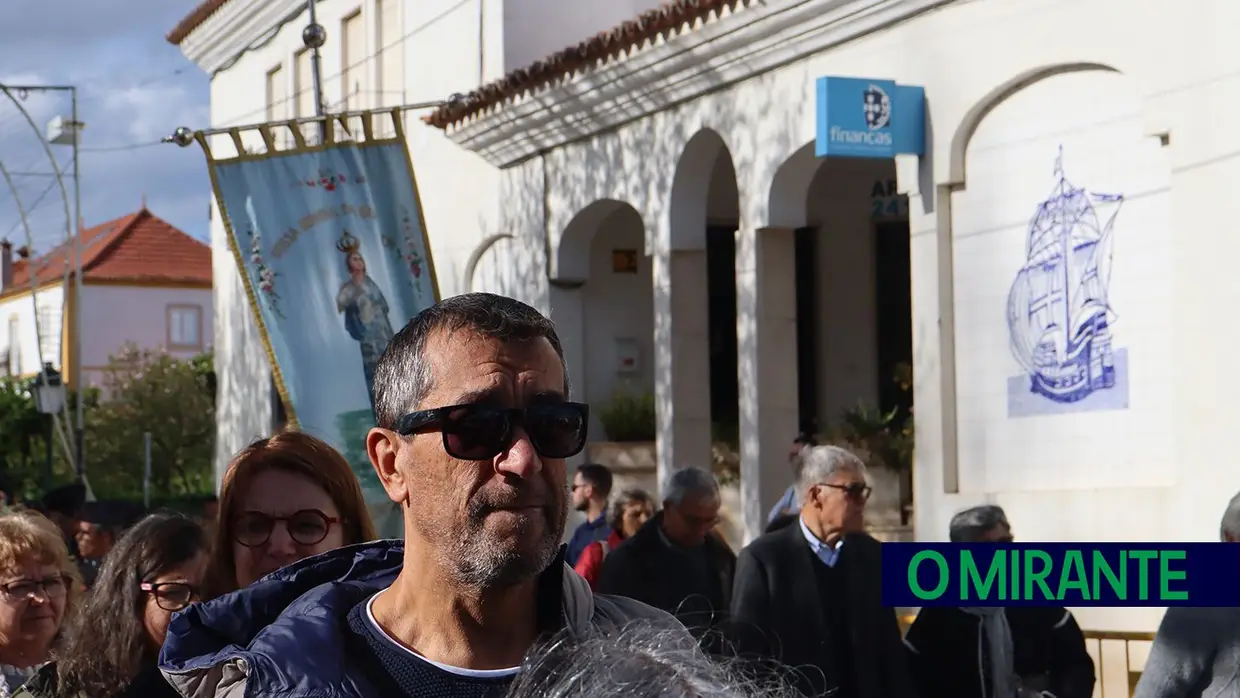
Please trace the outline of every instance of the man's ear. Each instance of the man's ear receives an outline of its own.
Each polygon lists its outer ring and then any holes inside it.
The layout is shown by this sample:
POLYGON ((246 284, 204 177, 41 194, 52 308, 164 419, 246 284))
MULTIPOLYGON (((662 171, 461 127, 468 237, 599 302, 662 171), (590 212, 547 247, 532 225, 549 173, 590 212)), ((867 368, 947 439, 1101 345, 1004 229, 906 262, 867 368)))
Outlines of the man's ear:
POLYGON ((389 429, 373 428, 368 433, 366 439, 366 451, 374 469, 387 494, 392 501, 402 505, 407 501, 409 491, 408 484, 397 466, 397 455, 400 449, 405 446, 399 435, 389 429))

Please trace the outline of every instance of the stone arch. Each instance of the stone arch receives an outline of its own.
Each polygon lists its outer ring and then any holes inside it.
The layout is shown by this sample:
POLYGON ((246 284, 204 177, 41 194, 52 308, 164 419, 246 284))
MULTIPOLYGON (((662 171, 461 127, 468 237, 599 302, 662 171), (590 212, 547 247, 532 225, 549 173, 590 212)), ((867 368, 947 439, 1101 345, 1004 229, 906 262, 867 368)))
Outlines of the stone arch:
POLYGON ((464 267, 464 286, 468 289, 472 289, 477 268, 482 258, 494 245, 502 240, 509 239, 513 239, 515 236, 509 233, 498 233, 486 237, 471 253, 464 267))
POLYGON ((942 493, 955 494, 960 492, 959 432, 957 406, 957 365, 955 312, 954 263, 952 200, 953 193, 964 189, 967 184, 966 159, 970 142, 985 118, 1007 99, 1035 84, 1059 75, 1084 72, 1100 72, 1123 73, 1118 69, 1103 62, 1078 61, 1052 64, 1034 68, 1018 74, 991 90, 967 111, 953 134, 950 144, 947 180, 935 188, 935 212, 939 254, 938 265, 939 288, 938 299, 940 322, 940 409, 942 432, 942 493))
POLYGON ((724 165, 731 174, 731 182, 725 183, 735 189, 736 179, 731 151, 721 136, 711 128, 702 128, 687 141, 677 164, 670 191, 668 216, 670 249, 679 251, 704 250, 706 245, 706 230, 711 214, 711 196, 713 188, 720 184, 715 176, 717 166, 724 165))
POLYGON ((769 191, 768 214, 768 225, 776 227, 799 228, 808 224, 808 196, 811 184, 823 160, 816 155, 815 143, 811 141, 796 150, 779 165, 773 177, 769 191))
POLYGON ((1095 62, 1069 62, 1038 67, 1019 74, 998 86, 984 96, 965 114, 952 137, 949 156, 948 185, 964 187, 967 178, 966 159, 968 146, 981 123, 992 111, 1010 97, 1034 84, 1055 76, 1079 72, 1122 72, 1113 66, 1095 62))
POLYGON ((589 277, 590 265, 590 248, 595 234, 604 221, 611 215, 624 208, 633 208, 630 204, 612 199, 599 199, 589 204, 575 215, 565 228, 551 257, 552 267, 549 271, 549 278, 553 281, 583 282, 589 277))

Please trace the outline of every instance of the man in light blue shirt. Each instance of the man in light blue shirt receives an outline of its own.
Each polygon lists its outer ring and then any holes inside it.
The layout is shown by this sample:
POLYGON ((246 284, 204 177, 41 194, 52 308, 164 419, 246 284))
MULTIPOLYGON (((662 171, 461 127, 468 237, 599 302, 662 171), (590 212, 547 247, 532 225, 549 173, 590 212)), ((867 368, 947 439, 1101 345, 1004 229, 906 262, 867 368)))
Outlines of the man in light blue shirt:
POLYGON ((789 462, 792 468, 793 482, 770 511, 768 517, 768 525, 781 516, 799 513, 800 507, 796 494, 796 483, 800 478, 802 463, 800 455, 804 448, 818 445, 814 435, 807 433, 803 433, 794 440, 789 455, 789 462))

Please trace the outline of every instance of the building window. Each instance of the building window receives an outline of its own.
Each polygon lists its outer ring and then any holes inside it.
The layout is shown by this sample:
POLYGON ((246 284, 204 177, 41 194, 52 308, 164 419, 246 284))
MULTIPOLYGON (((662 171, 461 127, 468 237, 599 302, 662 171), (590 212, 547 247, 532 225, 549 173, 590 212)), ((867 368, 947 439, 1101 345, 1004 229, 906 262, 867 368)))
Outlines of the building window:
POLYGON ((9 317, 8 332, 9 354, 9 361, 8 365, 9 375, 16 377, 21 375, 22 370, 20 334, 20 318, 16 315, 9 317))
POLYGON ((294 103, 296 117, 308 117, 317 115, 314 99, 312 52, 308 49, 303 49, 295 55, 294 76, 296 93, 294 103))
POLYGON ((62 317, 60 305, 56 303, 39 303, 37 307, 38 336, 39 346, 42 354, 47 361, 49 357, 58 356, 60 352, 62 329, 62 317))
POLYGON ((341 81, 341 96, 344 103, 345 111, 350 111, 364 109, 366 89, 365 78, 369 62, 366 59, 366 33, 360 10, 345 18, 342 22, 341 60, 342 64, 341 81))
POLYGON ((376 6, 378 15, 375 19, 378 29, 377 33, 379 46, 375 49, 379 59, 379 93, 378 97, 380 106, 387 107, 397 106, 403 103, 404 86, 404 68, 403 63, 404 53, 403 26, 400 14, 400 0, 380 0, 376 6))
POLYGON ((174 349, 199 349, 203 348, 202 337, 202 310, 200 306, 182 305, 173 305, 168 307, 168 347, 174 349))
MULTIPOLYGON (((282 66, 277 66, 266 74, 266 120, 270 122, 283 121, 288 118, 289 110, 287 88, 287 80, 282 66)), ((288 148, 291 144, 291 138, 285 129, 273 129, 277 146, 281 148, 288 148)))

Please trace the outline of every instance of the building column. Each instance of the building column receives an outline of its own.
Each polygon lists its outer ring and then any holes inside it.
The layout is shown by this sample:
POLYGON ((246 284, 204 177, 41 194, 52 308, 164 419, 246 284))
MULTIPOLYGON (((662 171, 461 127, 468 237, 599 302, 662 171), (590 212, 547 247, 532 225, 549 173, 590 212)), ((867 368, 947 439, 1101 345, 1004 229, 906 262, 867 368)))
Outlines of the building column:
POLYGON ((742 229, 736 232, 737 317, 742 519, 746 544, 762 533, 766 523, 766 514, 786 489, 788 449, 798 430, 797 353, 794 228, 742 229))
POLYGON ((711 423, 710 404, 707 257, 705 250, 670 251, 664 250, 653 254, 653 275, 655 314, 655 389, 658 433, 657 450, 657 474, 660 493, 672 471, 686 467, 711 468, 711 423))
MULTIPOLYGON (((555 324, 557 334, 560 340, 569 377, 572 399, 583 402, 586 394, 585 377, 585 332, 583 283, 578 281, 568 281, 550 280, 549 285, 549 316, 555 324)), ((603 433, 596 415, 591 417, 590 434, 596 441, 603 433)), ((586 461, 587 456, 584 452, 568 460, 568 466, 572 468, 586 461)))

